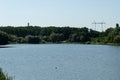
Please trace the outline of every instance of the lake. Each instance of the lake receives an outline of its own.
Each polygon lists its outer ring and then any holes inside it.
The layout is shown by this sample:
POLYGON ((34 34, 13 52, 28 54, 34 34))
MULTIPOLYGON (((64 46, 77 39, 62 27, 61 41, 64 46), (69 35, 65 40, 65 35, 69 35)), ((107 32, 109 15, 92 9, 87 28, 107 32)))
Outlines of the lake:
POLYGON ((99 45, 92 45, 72 44, 13 44, 11 45, 6 45, 10 48, 0 48, 0 66, 3 70, 5 72, 10 76, 11 76, 15 79, 13 80, 120 80, 120 48, 119 46, 99 45))

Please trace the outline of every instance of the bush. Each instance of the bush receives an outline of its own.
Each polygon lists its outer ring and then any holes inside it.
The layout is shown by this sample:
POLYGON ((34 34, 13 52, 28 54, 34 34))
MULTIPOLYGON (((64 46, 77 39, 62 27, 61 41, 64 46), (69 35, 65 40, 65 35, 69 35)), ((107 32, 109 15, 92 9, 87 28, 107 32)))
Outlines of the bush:
POLYGON ((51 33, 50 37, 50 41, 52 42, 59 43, 57 42, 62 42, 64 39, 64 35, 62 34, 55 33, 51 33))
POLYGON ((80 42, 80 36, 77 34, 72 34, 69 39, 70 42, 80 42))
POLYGON ((1 70, 3 69, 0 69, 0 80, 12 80, 12 78, 7 76, 6 74, 3 74, 5 73, 1 70))
POLYGON ((40 43, 41 39, 37 36, 28 36, 26 37, 27 43, 36 44, 40 43))
POLYGON ((120 36, 118 35, 114 38, 113 42, 116 43, 120 44, 120 36))
POLYGON ((0 31, 0 45, 4 45, 9 43, 8 42, 9 38, 7 33, 0 31))

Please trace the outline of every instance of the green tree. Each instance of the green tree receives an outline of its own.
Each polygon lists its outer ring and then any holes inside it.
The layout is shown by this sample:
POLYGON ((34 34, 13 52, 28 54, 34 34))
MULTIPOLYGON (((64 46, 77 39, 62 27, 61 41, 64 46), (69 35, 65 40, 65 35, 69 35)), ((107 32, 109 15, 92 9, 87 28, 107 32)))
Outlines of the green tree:
POLYGON ((63 34, 53 33, 50 35, 50 38, 51 42, 60 42, 64 40, 64 38, 63 34))
POLYGON ((80 36, 77 34, 75 33, 71 35, 69 39, 70 42, 80 42, 81 40, 80 41, 80 36))
POLYGON ((8 34, 2 31, 0 31, 0 45, 3 45, 8 44, 9 39, 8 34))
POLYGON ((50 41, 49 36, 42 36, 42 40, 45 42, 49 42, 50 41))
POLYGON ((120 24, 116 23, 116 27, 119 27, 119 25, 120 24))
POLYGON ((115 43, 120 44, 120 35, 119 35, 115 36, 115 37, 113 41, 115 43))
POLYGON ((27 42, 27 43, 36 44, 40 43, 41 40, 40 37, 36 36, 26 36, 27 42))
POLYGON ((97 31, 90 29, 89 34, 90 37, 93 38, 99 37, 99 34, 101 34, 97 31))

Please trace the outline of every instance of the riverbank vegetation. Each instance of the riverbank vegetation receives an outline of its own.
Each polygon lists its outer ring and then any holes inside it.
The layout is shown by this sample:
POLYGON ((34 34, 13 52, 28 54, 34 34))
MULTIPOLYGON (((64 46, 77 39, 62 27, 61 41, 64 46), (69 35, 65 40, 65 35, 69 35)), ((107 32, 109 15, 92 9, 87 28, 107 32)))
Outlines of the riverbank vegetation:
POLYGON ((90 29, 89 29, 86 27, 81 28, 67 27, 58 27, 52 26, 48 27, 32 26, 24 26, 18 27, 8 26, 0 27, 0 44, 4 44, 13 43, 30 43, 34 44, 43 43, 76 43, 93 44, 115 44, 119 45, 120 43, 120 28, 119 23, 118 25, 117 23, 115 28, 109 28, 106 30, 102 32, 97 31, 90 29))
POLYGON ((5 74, 2 70, 1 68, 0 71, 0 80, 12 80, 12 78, 5 74))

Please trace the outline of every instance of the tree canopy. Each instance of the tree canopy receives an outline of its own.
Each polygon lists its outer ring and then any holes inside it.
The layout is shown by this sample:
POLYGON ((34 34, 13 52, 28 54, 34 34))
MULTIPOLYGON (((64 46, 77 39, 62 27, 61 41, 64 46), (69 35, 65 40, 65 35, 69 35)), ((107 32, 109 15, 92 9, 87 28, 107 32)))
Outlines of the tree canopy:
POLYGON ((28 26, 14 27, 12 26, 0 27, 0 44, 7 44, 9 42, 26 43, 34 43, 32 44, 41 43, 49 43, 47 42, 54 43, 59 43, 63 42, 74 43, 78 42, 76 43, 104 43, 102 44, 109 43, 120 43, 119 39, 120 33, 120 28, 119 23, 118 25, 117 23, 115 28, 108 28, 106 31, 102 32, 97 31, 90 29, 89 29, 85 27, 80 28, 66 27, 57 27, 53 26, 47 27, 31 26, 27 27, 28 26))
POLYGON ((8 34, 2 31, 0 31, 0 45, 3 45, 8 44, 8 40, 9 40, 8 34))

